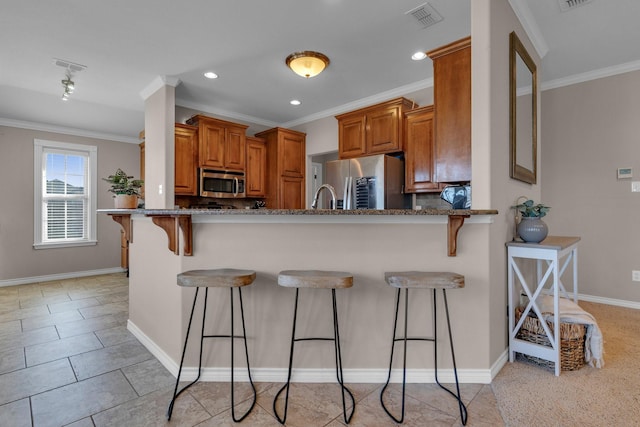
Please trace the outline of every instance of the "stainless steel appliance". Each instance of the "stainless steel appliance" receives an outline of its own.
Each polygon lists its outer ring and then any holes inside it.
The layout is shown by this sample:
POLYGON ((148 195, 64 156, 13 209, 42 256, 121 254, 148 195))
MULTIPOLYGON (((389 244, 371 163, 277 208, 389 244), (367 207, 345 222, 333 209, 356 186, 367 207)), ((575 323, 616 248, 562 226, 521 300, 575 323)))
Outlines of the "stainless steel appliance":
POLYGON ((200 169, 200 191, 199 193, 201 197, 222 198, 245 198, 245 172, 209 170, 205 169, 200 169))
MULTIPOLYGON (((403 194, 404 180, 404 161, 395 157, 384 155, 376 155, 357 158, 326 162, 326 183, 334 187, 337 195, 337 209, 397 209, 408 208, 408 198, 403 194)), ((330 200, 325 197, 324 208, 330 208, 330 200)))

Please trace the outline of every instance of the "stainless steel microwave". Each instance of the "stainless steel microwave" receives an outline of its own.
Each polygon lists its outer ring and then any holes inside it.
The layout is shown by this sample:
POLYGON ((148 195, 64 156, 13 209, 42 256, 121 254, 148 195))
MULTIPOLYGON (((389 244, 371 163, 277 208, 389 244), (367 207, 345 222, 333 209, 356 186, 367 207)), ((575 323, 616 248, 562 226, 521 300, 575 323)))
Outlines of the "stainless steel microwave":
POLYGON ((200 169, 200 197, 223 198, 243 198, 246 196, 245 189, 245 176, 244 172, 212 170, 200 169))

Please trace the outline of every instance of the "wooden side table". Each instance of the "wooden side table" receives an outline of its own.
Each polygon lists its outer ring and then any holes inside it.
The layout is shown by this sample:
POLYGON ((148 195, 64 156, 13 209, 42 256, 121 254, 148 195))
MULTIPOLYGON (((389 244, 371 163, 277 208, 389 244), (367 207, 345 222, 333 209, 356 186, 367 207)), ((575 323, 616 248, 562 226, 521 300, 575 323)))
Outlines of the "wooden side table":
POLYGON ((539 244, 519 242, 506 242, 508 257, 508 293, 509 315, 509 361, 514 362, 516 352, 526 354, 554 362, 556 377, 560 374, 561 367, 560 358, 560 342, 559 297, 571 299, 561 279, 570 264, 573 270, 573 301, 577 302, 578 281, 577 276, 577 247, 580 237, 549 236, 539 244), (540 321, 552 346, 547 347, 527 341, 515 338, 526 317, 532 310, 540 320, 544 318, 536 302, 539 294, 549 292, 554 298, 554 326, 552 332, 545 321, 540 321), (517 259, 527 259, 536 260, 536 275, 534 283, 529 284, 521 272, 522 263, 518 263, 517 259), (528 301, 518 323, 515 325, 515 310, 518 305, 521 292, 526 294, 528 301), (544 290, 548 283, 550 288, 544 290))

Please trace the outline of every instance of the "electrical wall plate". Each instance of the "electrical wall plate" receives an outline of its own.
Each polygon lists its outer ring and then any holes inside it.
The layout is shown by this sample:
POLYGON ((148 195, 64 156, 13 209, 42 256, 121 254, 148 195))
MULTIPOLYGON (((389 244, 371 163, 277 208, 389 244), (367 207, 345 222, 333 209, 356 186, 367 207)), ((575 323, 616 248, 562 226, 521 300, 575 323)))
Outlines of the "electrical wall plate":
POLYGON ((632 168, 618 168, 617 171, 617 178, 620 179, 625 179, 632 178, 633 176, 632 172, 632 168))

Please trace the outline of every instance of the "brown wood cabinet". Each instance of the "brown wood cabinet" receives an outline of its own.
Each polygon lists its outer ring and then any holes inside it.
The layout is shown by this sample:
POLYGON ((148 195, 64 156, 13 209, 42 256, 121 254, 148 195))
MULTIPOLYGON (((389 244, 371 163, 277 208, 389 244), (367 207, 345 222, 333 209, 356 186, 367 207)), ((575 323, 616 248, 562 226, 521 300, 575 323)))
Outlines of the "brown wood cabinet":
POLYGON ((405 113, 405 192, 409 193, 432 192, 440 191, 444 186, 435 181, 434 176, 435 165, 434 158, 433 142, 434 126, 434 108, 432 105, 419 108, 405 113))
POLYGON ((198 166, 198 127, 177 123, 176 122, 175 127, 175 195, 187 195, 198 196, 197 170, 198 166))
POLYGON ((426 53, 433 60, 434 74, 434 155, 435 167, 434 180, 440 183, 461 182, 467 182, 471 180, 471 38, 467 37, 426 53))
POLYGON ((405 98, 399 98, 336 116, 339 129, 339 158, 344 159, 369 155, 400 152, 404 150, 403 141, 403 117, 404 112, 416 107, 415 103, 405 98))
POLYGON ((267 153, 267 190, 266 203, 268 209, 303 209, 305 204, 305 173, 306 151, 306 134, 283 128, 275 128, 258 133, 254 136, 266 139, 267 153))
MULTIPOLYGON (((198 195, 197 169, 198 167, 198 127, 177 123, 176 122, 174 132, 174 154, 175 158, 174 165, 174 189, 175 195, 198 195)), ((140 145, 140 176, 143 181, 145 178, 145 134, 143 130, 139 136, 143 141, 140 145)), ((142 197, 144 200, 144 185, 142 188, 142 197)))
POLYGON ((262 138, 252 137, 246 136, 246 180, 245 189, 247 197, 265 197, 267 193, 266 184, 267 152, 266 140, 262 138))
POLYGON ((199 155, 198 161, 199 167, 222 170, 245 171, 245 163, 246 139, 245 133, 248 126, 234 123, 202 115, 197 115, 190 118, 187 123, 198 127, 199 141, 199 155))

